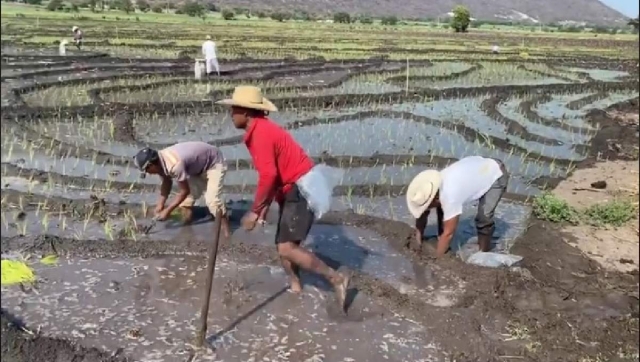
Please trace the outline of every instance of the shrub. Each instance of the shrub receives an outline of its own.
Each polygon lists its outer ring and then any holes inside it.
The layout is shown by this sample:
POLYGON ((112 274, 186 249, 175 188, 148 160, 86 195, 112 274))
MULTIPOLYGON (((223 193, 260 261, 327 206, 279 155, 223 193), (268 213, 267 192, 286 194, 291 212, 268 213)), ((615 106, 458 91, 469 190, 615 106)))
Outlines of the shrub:
POLYGON ((47 5, 46 9, 50 11, 56 11, 61 9, 63 5, 62 2, 62 0, 50 0, 48 4, 47 5))
POLYGON ((235 14, 232 10, 226 9, 224 9, 221 14, 222 14, 222 18, 225 20, 234 20, 235 18, 235 14))
POLYGON ((373 19, 371 17, 367 16, 361 16, 359 20, 361 24, 371 24, 373 23, 373 19))
POLYGON ((270 15, 271 19, 281 22, 285 21, 290 19, 291 16, 289 14, 282 12, 275 12, 270 15))
POLYGON ((218 10, 217 6, 213 3, 208 3, 207 2, 206 7, 209 12, 218 12, 218 10))
POLYGON ((293 19, 296 20, 303 21, 307 21, 311 20, 310 14, 305 11, 296 11, 295 13, 294 11, 293 19))
POLYGON ((262 11, 258 11, 257 13, 256 11, 256 16, 261 19, 268 17, 266 13, 262 11))
POLYGON ((453 16, 451 19, 451 27, 457 32, 466 32, 470 24, 471 20, 471 15, 469 9, 461 5, 457 5, 453 10, 453 16))
POLYGON ((27 4, 34 5, 40 5, 42 4, 42 0, 27 0, 25 1, 27 4))
POLYGON ((194 1, 188 1, 183 4, 183 5, 181 9, 183 13, 189 16, 194 17, 200 17, 204 15, 205 11, 204 7, 199 3, 194 1))
POLYGON ((389 17, 385 17, 381 18, 381 24, 384 25, 389 25, 393 26, 397 24, 398 20, 397 17, 393 16, 387 16, 389 17))
POLYGON ((164 9, 163 9, 162 5, 158 4, 155 4, 151 7, 151 11, 155 13, 162 13, 164 9))
POLYGON ((142 12, 148 12, 150 9, 150 4, 145 0, 136 0, 136 5, 138 9, 142 12))
POLYGON ((546 192, 534 198, 533 207, 534 215, 540 219, 555 222, 566 222, 575 224, 579 221, 578 212, 565 201, 560 199, 551 193, 546 192))
POLYGON ((584 211, 587 223, 597 226, 608 225, 617 226, 621 226, 635 217, 637 217, 637 206, 626 200, 615 200, 604 203, 596 204, 591 206, 584 211))
POLYGON ((335 14, 334 13, 333 19, 334 23, 339 23, 348 24, 351 22, 351 18, 349 14, 344 12, 339 12, 335 14))

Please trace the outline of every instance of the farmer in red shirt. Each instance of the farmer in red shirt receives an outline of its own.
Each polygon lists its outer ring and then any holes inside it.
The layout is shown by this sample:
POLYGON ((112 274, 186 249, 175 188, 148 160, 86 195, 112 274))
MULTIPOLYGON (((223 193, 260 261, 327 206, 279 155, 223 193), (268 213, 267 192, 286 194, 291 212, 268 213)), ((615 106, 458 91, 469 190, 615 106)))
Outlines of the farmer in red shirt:
POLYGON ((217 103, 231 106, 232 120, 236 128, 245 130, 244 141, 250 153, 259 176, 259 180, 255 198, 251 210, 242 218, 242 226, 248 230, 252 230, 260 217, 264 215, 267 209, 274 198, 279 202, 280 209, 275 241, 283 267, 291 279, 291 292, 301 293, 302 287, 299 277, 299 267, 322 275, 330 281, 333 286, 340 304, 343 308, 350 277, 329 267, 315 255, 299 245, 307 237, 315 217, 306 200, 295 183, 315 166, 313 162, 294 138, 278 125, 267 118, 268 112, 278 111, 276 107, 263 96, 259 88, 250 86, 238 86, 235 90, 231 99, 224 100, 217 103))

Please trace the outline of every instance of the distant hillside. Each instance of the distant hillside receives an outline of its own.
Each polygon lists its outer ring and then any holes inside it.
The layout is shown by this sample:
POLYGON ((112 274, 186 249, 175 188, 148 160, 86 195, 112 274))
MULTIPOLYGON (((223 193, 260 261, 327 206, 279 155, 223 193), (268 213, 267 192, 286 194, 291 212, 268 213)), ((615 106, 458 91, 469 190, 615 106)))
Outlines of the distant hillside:
POLYGON ((297 10, 317 14, 326 14, 338 12, 346 12, 350 14, 365 14, 376 17, 394 15, 401 18, 446 18, 448 13, 458 4, 466 5, 471 11, 473 17, 482 20, 510 20, 535 23, 539 22, 546 23, 569 21, 583 22, 596 25, 622 25, 628 21, 624 15, 596 0, 416 0, 263 0, 259 1, 249 0, 213 0, 218 7, 225 8, 242 7, 253 11, 264 10, 291 11, 297 10))

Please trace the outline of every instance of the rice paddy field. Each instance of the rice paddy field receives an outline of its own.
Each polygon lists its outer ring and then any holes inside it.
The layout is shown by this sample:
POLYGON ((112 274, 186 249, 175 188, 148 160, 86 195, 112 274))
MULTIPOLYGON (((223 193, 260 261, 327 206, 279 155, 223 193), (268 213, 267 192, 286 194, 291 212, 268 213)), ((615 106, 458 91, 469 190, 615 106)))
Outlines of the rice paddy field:
MULTIPOLYGON (((194 19, 171 14, 61 14, 34 7, 2 4, 2 226, 3 260, 26 260, 35 273, 35 283, 2 287, 2 358, 11 361, 367 361, 635 361, 638 357, 637 299, 586 278, 582 265, 554 261, 554 249, 533 253, 519 246, 556 235, 530 223, 531 200, 577 169, 610 154, 611 121, 603 110, 638 103, 638 37, 477 31, 462 35, 419 26, 347 25, 257 20, 194 19), (341 180, 334 193, 333 211, 318 221, 305 244, 333 266, 348 269, 355 275, 346 315, 334 308, 327 284, 313 276, 304 274, 305 291, 300 297, 286 292, 287 278, 279 266, 273 243, 278 208, 270 213, 267 225, 251 233, 240 230, 237 223, 249 205, 258 179, 239 131, 233 127, 227 110, 214 103, 242 84, 257 85, 280 109, 270 117, 291 133, 315 161, 341 170, 341 180), (454 257, 433 262, 426 253, 406 248, 413 226, 403 196, 412 177, 426 168, 441 168, 470 154, 503 159, 512 179, 497 212, 496 252, 517 253, 549 269, 584 275, 571 282, 533 267, 495 269, 476 267, 454 257), (140 177, 131 160, 137 149, 146 146, 160 148, 187 140, 201 140, 220 147, 229 166, 224 189, 234 228, 233 237, 222 244, 216 269, 206 349, 194 351, 190 343, 196 328, 213 222, 202 207, 195 225, 181 226, 178 219, 165 222, 146 235, 139 228, 151 219, 159 180, 140 177), (219 48, 221 75, 195 79, 193 67, 206 34, 213 37, 219 48), (67 46, 66 55, 58 55, 58 41, 70 37, 74 24, 85 32, 84 49, 67 46), (502 46, 499 55, 490 52, 494 43, 502 46), (56 262, 43 263, 40 258, 53 255, 56 262)), ((452 246, 461 256, 475 247, 474 205, 465 210, 452 246)), ((437 228, 430 226, 426 234, 434 236, 437 228)))

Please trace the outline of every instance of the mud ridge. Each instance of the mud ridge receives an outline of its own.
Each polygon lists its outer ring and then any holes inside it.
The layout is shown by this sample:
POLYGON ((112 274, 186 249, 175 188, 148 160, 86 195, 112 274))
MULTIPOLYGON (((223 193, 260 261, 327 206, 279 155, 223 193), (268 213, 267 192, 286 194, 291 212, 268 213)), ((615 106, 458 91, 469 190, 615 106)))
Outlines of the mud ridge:
POLYGON ((593 103, 597 101, 605 98, 610 95, 606 92, 600 92, 572 101, 566 104, 566 107, 571 110, 578 110, 585 106, 593 103))
POLYGON ((522 101, 518 107, 520 112, 524 114, 527 118, 533 122, 536 122, 546 126, 561 129, 569 132, 581 134, 587 134, 594 131, 591 128, 574 126, 557 120, 543 117, 533 110, 533 107, 552 100, 551 96, 547 94, 539 94, 541 95, 536 95, 522 101))
MULTIPOLYGON (((466 76, 470 74, 481 70, 484 67, 480 64, 475 64, 468 69, 462 71, 444 75, 426 76, 409 76, 409 82, 416 81, 444 81, 458 79, 466 76)), ((396 76, 385 79, 385 82, 397 84, 404 84, 406 81, 406 76, 396 76)))
MULTIPOLYGON (((481 103, 481 109, 490 117, 498 122, 507 126, 507 135, 516 135, 526 141, 531 141, 546 145, 555 146, 562 145, 563 143, 557 140, 531 133, 527 129, 527 128, 516 121, 504 116, 498 109, 498 105, 507 99, 500 97, 491 97, 481 103)), ((574 145, 572 148, 576 150, 579 154, 585 154, 586 150, 584 145, 574 145)))
POLYGON ((558 79, 569 83, 574 83, 574 80, 570 78, 556 74, 551 73, 542 71, 541 70, 533 69, 528 68, 525 64, 520 64, 517 68, 528 72, 546 77, 558 79))
MULTIPOLYGON (((305 109, 337 108, 367 104, 377 104, 418 101, 423 102, 429 98, 436 100, 445 99, 474 97, 489 94, 502 94, 506 93, 516 96, 538 92, 543 93, 574 93, 588 91, 638 90, 638 80, 629 82, 595 82, 583 84, 559 84, 545 85, 470 87, 449 88, 440 90, 430 89, 413 90, 408 97, 404 91, 379 94, 351 94, 310 97, 292 97, 273 99, 274 104, 282 109, 294 107, 305 109)), ((162 102, 139 104, 134 105, 130 104, 112 103, 104 105, 96 105, 61 107, 3 107, 2 118, 28 118, 75 117, 79 116, 88 117, 101 116, 125 107, 131 111, 140 114, 161 112, 169 114, 179 114, 204 109, 220 112, 225 112, 224 106, 216 105, 214 101, 190 101, 186 102, 162 102)))
POLYGON ((13 315, 2 309, 1 314, 1 331, 2 359, 11 362, 37 362, 52 361, 85 362, 130 362, 125 356, 113 356, 114 353, 109 353, 93 348, 86 348, 66 340, 48 337, 38 334, 33 331, 25 332, 27 327, 13 315))

